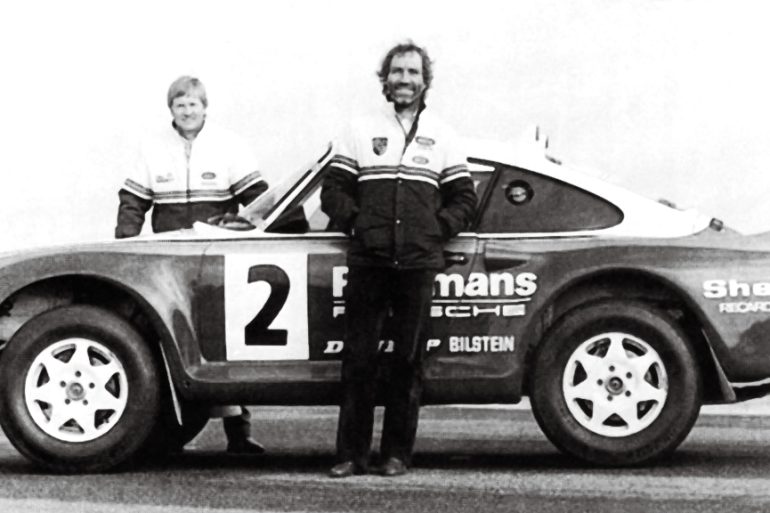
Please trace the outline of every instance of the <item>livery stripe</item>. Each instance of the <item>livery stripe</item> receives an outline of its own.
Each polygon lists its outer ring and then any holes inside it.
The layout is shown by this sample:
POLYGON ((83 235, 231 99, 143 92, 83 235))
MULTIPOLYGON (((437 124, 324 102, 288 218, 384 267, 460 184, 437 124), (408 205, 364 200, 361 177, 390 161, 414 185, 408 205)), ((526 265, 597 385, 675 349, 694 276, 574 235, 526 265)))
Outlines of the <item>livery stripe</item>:
POLYGON ((209 190, 201 189, 202 190, 186 191, 188 190, 176 191, 170 191, 156 192, 154 197, 158 198, 183 197, 190 196, 198 196, 202 195, 209 196, 215 196, 221 198, 233 198, 233 193, 228 189, 213 189, 209 190))
POLYGON ((440 183, 443 184, 447 183, 459 178, 465 178, 463 177, 471 178, 470 172, 465 164, 460 164, 458 165, 452 166, 444 169, 441 174, 440 183))
POLYGON ((446 168, 440 173, 445 176, 460 172, 468 172, 468 168, 467 165, 463 164, 460 164, 446 168))
POLYGON ((366 176, 372 174, 383 175, 390 174, 394 176, 397 174, 401 177, 406 176, 420 176, 438 183, 439 175, 434 171, 427 168, 422 168, 402 166, 374 166, 370 167, 362 168, 361 172, 361 176, 366 176))
POLYGON ((378 180, 391 180, 400 179, 427 183, 438 188, 438 183, 435 179, 419 175, 400 173, 371 173, 367 175, 359 177, 359 182, 378 180))
POLYGON ((262 180, 261 175, 259 171, 255 171, 250 173, 238 181, 234 184, 230 186, 230 190, 233 196, 239 194, 248 188, 262 180))
POLYGON ((336 154, 332 157, 331 162, 337 161, 339 163, 347 165, 351 167, 358 168, 359 164, 357 160, 340 154, 336 154))
POLYGON ((346 165, 334 162, 330 162, 330 167, 335 167, 342 170, 355 175, 358 175, 358 171, 354 168, 352 168, 346 165))
POLYGON ((440 182, 442 185, 461 178, 466 178, 471 179, 471 176, 469 172, 464 172, 466 173, 457 173, 451 176, 446 177, 441 179, 440 182))
POLYGON ((154 196, 153 190, 145 187, 135 181, 130 179, 126 179, 124 185, 125 189, 143 199, 152 200, 154 196))
POLYGON ((339 154, 335 154, 332 158, 329 163, 330 166, 333 166, 353 174, 357 176, 359 166, 357 161, 351 158, 339 154))
POLYGON ((187 191, 183 190, 179 191, 167 191, 155 193, 155 201, 165 201, 172 200, 176 201, 181 200, 204 197, 211 198, 216 198, 217 201, 231 199, 233 195, 230 190, 224 189, 226 190, 203 190, 187 191))
POLYGON ((177 204, 181 205, 189 203, 199 203, 204 202, 219 203, 226 202, 232 198, 226 198, 211 196, 199 195, 201 196, 192 197, 188 198, 186 197, 172 198, 156 199, 153 203, 160 204, 177 204))

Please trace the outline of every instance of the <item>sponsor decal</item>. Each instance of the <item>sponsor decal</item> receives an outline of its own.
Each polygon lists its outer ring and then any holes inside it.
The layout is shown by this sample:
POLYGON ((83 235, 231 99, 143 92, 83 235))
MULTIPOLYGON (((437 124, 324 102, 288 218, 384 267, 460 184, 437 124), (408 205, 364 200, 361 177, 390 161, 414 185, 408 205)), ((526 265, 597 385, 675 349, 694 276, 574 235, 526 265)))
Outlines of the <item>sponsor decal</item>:
POLYGON ((754 313, 763 312, 765 313, 770 312, 770 302, 766 301, 758 301, 756 302, 724 302, 719 304, 719 313, 727 313, 731 314, 736 313, 754 313))
POLYGON ((168 173, 164 175, 156 175, 155 180, 156 183, 168 183, 174 181, 174 176, 172 173, 168 173))
POLYGON ((376 137, 372 139, 372 148, 374 153, 379 156, 384 154, 386 152, 387 148, 388 141, 387 137, 376 137))
MULTIPOLYGON (((438 273, 434 282, 434 292, 431 310, 431 318, 473 318, 486 316, 507 317, 518 317, 526 315, 526 304, 537 291, 537 275, 530 272, 515 273, 507 272, 494 272, 490 273, 470 272, 467 277, 458 273, 438 273)), ((345 313, 343 294, 344 287, 347 283, 348 266, 333 266, 332 271, 332 295, 334 299, 332 310, 332 317, 337 318, 345 313)))
POLYGON ((708 299, 750 299, 746 301, 727 301, 718 303, 718 312, 729 314, 756 313, 770 313, 770 301, 752 301, 751 299, 758 297, 770 297, 770 282, 764 281, 742 281, 734 279, 725 280, 721 279, 705 280, 702 285, 703 289, 703 296, 708 299))
POLYGON ((429 163, 429 159, 425 157, 421 156, 414 156, 412 159, 413 162, 420 165, 424 165, 429 163))
MULTIPOLYGON (((525 268, 500 270, 494 272, 481 269, 451 268, 436 275, 430 314, 433 319, 425 329, 426 349, 432 354, 458 358, 492 357, 511 353, 512 336, 520 337, 520 321, 530 314, 530 305, 540 292, 542 276, 525 268)), ((328 361, 339 360, 344 352, 346 310, 345 297, 348 275, 344 253, 312 254, 308 254, 307 296, 307 340, 310 360, 328 361)), ((390 319, 386 319, 379 337, 383 353, 390 351, 390 340, 397 340, 398 329, 390 319)), ((283 327, 270 324, 270 329, 283 327)), ((439 366, 441 360, 434 360, 439 366)))
POLYGON ((477 335, 475 336, 450 336, 448 345, 450 353, 468 353, 491 352, 495 353, 504 352, 514 352, 514 336, 477 335))
MULTIPOLYGON (((475 336, 449 336, 447 345, 449 353, 471 353, 490 352, 494 353, 514 351, 514 336, 477 335, 475 336)), ((328 355, 341 354, 344 348, 344 341, 340 340, 327 340, 323 353, 328 355)), ((391 339, 384 339, 379 341, 378 351, 385 353, 392 353, 394 349, 394 341, 391 339)), ((439 349, 443 344, 441 339, 435 338, 430 338, 425 343, 427 353, 439 349)))
POLYGON ((427 137, 421 136, 416 136, 415 140, 419 145, 429 147, 434 145, 436 141, 432 139, 427 137))
POLYGON ((205 172, 200 176, 205 180, 212 180, 216 178, 216 173, 212 172, 205 172))

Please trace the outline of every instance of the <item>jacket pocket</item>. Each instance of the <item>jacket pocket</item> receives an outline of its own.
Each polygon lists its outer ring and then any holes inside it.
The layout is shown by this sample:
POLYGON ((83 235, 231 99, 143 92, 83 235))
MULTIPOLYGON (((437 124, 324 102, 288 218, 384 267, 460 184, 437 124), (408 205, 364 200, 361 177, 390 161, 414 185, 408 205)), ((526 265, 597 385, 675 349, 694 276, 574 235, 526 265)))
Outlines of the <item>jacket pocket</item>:
POLYGON ((385 226, 374 227, 373 225, 369 227, 355 228, 355 236, 364 248, 375 252, 379 252, 390 248, 392 238, 389 227, 385 226))

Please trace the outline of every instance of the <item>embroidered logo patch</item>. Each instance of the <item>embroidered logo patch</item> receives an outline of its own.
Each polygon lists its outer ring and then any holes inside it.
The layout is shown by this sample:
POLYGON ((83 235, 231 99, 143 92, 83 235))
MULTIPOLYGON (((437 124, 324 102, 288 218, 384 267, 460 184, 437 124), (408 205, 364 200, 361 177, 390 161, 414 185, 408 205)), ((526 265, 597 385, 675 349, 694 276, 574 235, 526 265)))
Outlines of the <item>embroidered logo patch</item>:
POLYGON ((425 157, 421 156, 414 156, 412 159, 413 162, 420 165, 424 165, 429 163, 429 159, 425 157))
POLYGON ((432 146, 435 144, 435 140, 434 140, 430 138, 421 136, 416 136, 415 140, 419 145, 426 146, 432 146))
POLYGON ((205 172, 200 176, 205 180, 212 180, 216 178, 216 173, 212 172, 205 172))
POLYGON ((376 137, 372 139, 372 148, 374 153, 379 156, 384 154, 387 149, 388 139, 385 137, 376 137))
POLYGON ((168 173, 165 175, 156 175, 155 180, 156 183, 166 183, 170 182, 174 180, 174 177, 172 173, 168 173))

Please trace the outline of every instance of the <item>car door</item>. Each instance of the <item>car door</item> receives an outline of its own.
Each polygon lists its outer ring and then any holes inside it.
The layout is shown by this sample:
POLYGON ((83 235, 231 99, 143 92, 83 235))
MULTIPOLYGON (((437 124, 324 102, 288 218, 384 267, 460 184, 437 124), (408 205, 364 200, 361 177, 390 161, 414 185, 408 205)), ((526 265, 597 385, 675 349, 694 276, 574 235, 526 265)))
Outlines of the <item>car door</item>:
MULTIPOLYGON (((264 232, 223 240, 215 240, 206 251, 201 280, 207 283, 222 283, 220 314, 213 313, 204 306, 198 312, 203 354, 208 358, 243 368, 248 363, 251 373, 261 373, 283 383, 311 376, 315 379, 338 381, 340 360, 344 344, 344 290, 347 280, 346 252, 348 243, 346 234, 327 231, 328 219, 320 208, 320 189, 323 178, 320 169, 281 203, 267 222, 264 232), (283 370, 279 373, 274 372, 278 365, 283 370)), ((477 236, 472 233, 463 233, 447 245, 445 254, 448 267, 437 283, 438 295, 432 309, 433 323, 425 342, 428 353, 428 367, 433 366, 429 355, 446 351, 449 333, 454 333, 468 318, 460 304, 477 246, 477 236)), ((380 340, 381 351, 386 354, 392 351, 393 342, 387 322, 380 340)))

